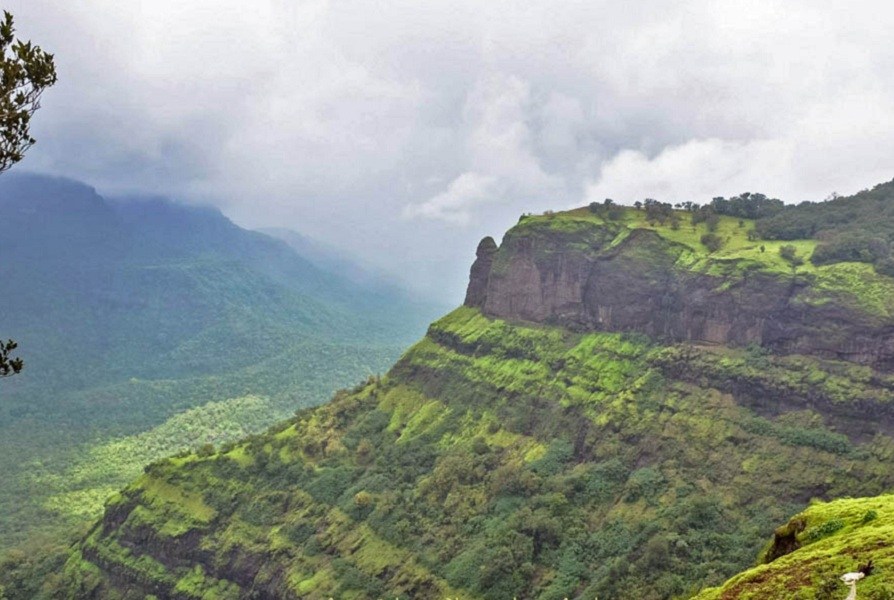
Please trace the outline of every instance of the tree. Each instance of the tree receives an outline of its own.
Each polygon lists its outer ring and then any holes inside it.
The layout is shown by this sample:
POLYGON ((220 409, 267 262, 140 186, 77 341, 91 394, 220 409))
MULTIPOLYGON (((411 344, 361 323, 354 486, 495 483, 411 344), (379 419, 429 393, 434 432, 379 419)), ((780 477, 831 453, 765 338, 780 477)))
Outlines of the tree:
POLYGON ((595 202, 590 202, 588 210, 606 220, 619 220, 623 215, 623 209, 619 206, 611 198, 606 198, 602 204, 595 202))
POLYGON ((723 247, 723 239, 714 233, 706 233, 701 236, 700 240, 702 244, 708 248, 709 252, 715 252, 723 247))
POLYGON ((797 256, 797 250, 795 246, 791 245, 784 245, 779 248, 779 253, 782 258, 794 267, 802 265, 804 261, 802 258, 797 256))
MULTIPOLYGON (((4 10, 3 20, 0 24, 0 173, 4 172, 23 159, 24 154, 36 141, 30 134, 31 117, 40 107, 41 96, 44 90, 56 83, 57 78, 53 56, 32 43, 16 39, 12 15, 4 10)), ((16 374, 22 370, 24 363, 21 358, 9 356, 17 345, 12 339, 4 343, 0 341, 0 378, 16 374)))
POLYGON ((10 353, 17 348, 17 343, 12 340, 8 340, 5 344, 0 340, 0 377, 5 377, 19 373, 25 364, 21 358, 11 357, 10 353))
POLYGON ((54 84, 57 80, 53 55, 46 53, 39 47, 14 38, 13 16, 5 10, 3 21, 0 25, 0 173, 6 171, 23 158, 24 154, 36 141, 30 134, 31 117, 40 107, 40 102, 43 91, 54 84))
POLYGON ((646 198, 642 204, 645 210, 647 221, 652 224, 656 221, 663 225, 673 214, 673 208, 670 203, 660 202, 651 198, 646 198))

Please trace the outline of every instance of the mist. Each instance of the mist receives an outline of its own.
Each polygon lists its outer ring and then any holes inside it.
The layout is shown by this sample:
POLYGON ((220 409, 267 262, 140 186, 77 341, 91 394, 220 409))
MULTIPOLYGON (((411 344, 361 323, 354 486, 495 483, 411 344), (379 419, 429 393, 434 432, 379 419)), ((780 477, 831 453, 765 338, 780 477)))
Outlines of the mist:
POLYGON ((667 201, 696 200, 754 190, 792 202, 823 199, 832 192, 850 193, 891 178, 894 147, 894 51, 889 42, 894 13, 882 2, 790 2, 640 2, 634 6, 603 2, 558 7, 552 2, 468 2, 389 3, 256 1, 195 1, 81 0, 62 4, 45 0, 9 1, 20 34, 56 54, 60 83, 47 93, 33 132, 39 142, 19 168, 80 179, 108 194, 164 194, 184 201, 215 204, 242 227, 288 227, 338 248, 429 296, 460 301, 478 238, 499 235, 523 213, 560 209, 609 197, 626 204, 647 196, 667 201))

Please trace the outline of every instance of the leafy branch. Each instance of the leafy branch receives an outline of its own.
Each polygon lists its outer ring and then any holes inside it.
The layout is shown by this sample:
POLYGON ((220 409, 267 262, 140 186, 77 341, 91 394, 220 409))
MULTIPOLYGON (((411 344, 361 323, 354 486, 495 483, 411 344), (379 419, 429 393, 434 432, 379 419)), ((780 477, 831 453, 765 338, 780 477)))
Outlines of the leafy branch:
POLYGON ((20 358, 11 356, 11 353, 19 346, 14 340, 8 340, 5 344, 0 340, 0 377, 5 377, 17 374, 21 371, 24 365, 24 361, 20 358))
POLYGON ((0 24, 0 173, 6 171, 23 158, 25 152, 36 142, 30 134, 31 117, 40 107, 41 96, 45 89, 53 85, 57 79, 53 55, 45 52, 39 47, 29 42, 17 40, 14 35, 13 16, 5 10, 3 20, 0 24))

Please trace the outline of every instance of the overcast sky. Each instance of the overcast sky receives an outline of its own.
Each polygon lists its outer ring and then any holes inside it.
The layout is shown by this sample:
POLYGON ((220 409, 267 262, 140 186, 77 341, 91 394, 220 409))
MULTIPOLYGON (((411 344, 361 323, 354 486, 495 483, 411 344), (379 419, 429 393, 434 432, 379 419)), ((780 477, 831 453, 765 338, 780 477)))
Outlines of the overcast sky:
POLYGON ((521 213, 560 209, 610 197, 625 203, 644 198, 705 201, 715 196, 756 190, 792 202, 851 192, 894 178, 894 9, 889 2, 703 1, 568 2, 521 0, 374 1, 228 0, 7 0, 20 34, 56 54, 60 83, 47 93, 33 130, 39 142, 19 168, 79 178, 105 192, 163 193, 179 199, 213 203, 243 227, 286 226, 325 241, 401 277, 417 289, 455 302, 461 298, 477 241, 485 234, 499 238, 521 213))

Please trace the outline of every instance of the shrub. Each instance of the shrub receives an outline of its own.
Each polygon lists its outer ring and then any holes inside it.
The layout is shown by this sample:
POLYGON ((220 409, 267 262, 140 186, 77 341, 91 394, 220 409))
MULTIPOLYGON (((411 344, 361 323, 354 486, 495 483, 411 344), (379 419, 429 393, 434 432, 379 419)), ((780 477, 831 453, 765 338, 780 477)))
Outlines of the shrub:
POLYGON ((207 443, 201 446, 197 452, 198 457, 209 457, 215 454, 215 446, 211 443, 207 443))
POLYGON ((591 202, 588 207, 591 212, 606 220, 619 220, 623 214, 623 208, 615 204, 613 200, 606 198, 602 204, 595 202, 591 202))
POLYGON ((838 531, 844 527, 843 520, 835 518, 825 522, 818 526, 810 528, 805 532, 804 537, 809 541, 813 542, 832 534, 838 531))
POLYGON ((779 253, 782 258, 794 267, 802 265, 804 261, 801 257, 797 256, 797 249, 792 245, 784 245, 779 249, 779 253))
POLYGON ((710 252, 714 252, 722 248, 723 244, 723 239, 717 235, 713 233, 707 233, 702 235, 700 241, 710 252))

